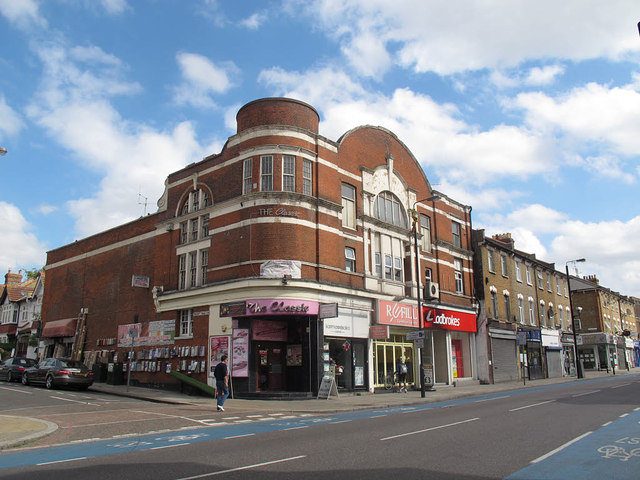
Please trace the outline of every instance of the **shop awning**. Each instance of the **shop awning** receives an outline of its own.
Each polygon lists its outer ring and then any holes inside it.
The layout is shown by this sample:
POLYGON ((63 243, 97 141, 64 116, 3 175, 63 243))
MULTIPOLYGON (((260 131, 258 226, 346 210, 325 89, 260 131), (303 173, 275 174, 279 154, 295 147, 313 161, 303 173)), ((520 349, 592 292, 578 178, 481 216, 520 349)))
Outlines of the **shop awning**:
POLYGON ((3 324, 5 325, 0 325, 0 334, 16 335, 17 326, 16 324, 3 324))
POLYGON ((72 318, 70 319, 65 319, 53 321, 47 321, 44 325, 41 336, 44 337, 65 337, 74 336, 76 332, 77 318, 72 318))

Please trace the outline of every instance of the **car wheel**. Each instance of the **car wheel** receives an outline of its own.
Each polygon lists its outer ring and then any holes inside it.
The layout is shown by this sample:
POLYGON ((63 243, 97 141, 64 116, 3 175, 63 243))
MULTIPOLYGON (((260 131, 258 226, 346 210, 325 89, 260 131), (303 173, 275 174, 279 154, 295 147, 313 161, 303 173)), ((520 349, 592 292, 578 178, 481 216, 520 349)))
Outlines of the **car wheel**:
POLYGON ((7 372, 7 376, 6 378, 8 382, 13 382, 14 380, 13 375, 11 371, 9 371, 7 372))
POLYGON ((23 373, 22 380, 22 384, 25 385, 29 385, 29 382, 27 373, 23 373))
POLYGON ((45 386, 48 389, 52 389, 53 387, 53 377, 50 375, 46 377, 45 386))

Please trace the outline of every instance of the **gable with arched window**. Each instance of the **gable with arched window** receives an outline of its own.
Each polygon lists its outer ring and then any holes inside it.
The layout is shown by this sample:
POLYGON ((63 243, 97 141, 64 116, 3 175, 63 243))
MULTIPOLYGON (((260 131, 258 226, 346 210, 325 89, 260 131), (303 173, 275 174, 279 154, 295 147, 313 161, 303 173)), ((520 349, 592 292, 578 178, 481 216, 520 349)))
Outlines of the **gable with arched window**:
POLYGON ((384 222, 403 228, 408 228, 407 216, 404 208, 396 196, 392 193, 388 191, 383 191, 375 197, 374 206, 374 217, 384 222))

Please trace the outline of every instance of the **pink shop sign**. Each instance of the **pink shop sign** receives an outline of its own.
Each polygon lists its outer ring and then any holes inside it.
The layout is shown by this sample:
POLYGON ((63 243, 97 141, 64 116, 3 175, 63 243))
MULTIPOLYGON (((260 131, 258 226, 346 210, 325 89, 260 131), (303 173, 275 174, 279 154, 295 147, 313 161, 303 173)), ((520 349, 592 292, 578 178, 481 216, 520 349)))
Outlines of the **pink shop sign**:
POLYGON ((246 316, 265 315, 318 315, 318 303, 314 302, 299 300, 260 299, 255 300, 246 300, 246 316))

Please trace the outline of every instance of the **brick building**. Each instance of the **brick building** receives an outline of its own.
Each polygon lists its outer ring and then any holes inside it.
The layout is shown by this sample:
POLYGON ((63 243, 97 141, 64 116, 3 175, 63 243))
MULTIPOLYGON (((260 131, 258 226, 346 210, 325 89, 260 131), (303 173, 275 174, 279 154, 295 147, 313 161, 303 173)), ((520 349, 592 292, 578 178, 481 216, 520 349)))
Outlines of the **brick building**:
POLYGON ((420 286, 427 285, 423 312, 428 333, 424 351, 436 382, 447 384, 462 378, 475 378, 475 314, 473 296, 470 208, 433 190, 413 154, 393 133, 381 127, 365 126, 352 129, 335 142, 318 134, 319 116, 313 107, 293 99, 267 98, 244 105, 237 114, 237 133, 229 138, 221 151, 169 175, 154 214, 48 252, 43 318, 46 353, 82 356, 87 364, 124 361, 130 349, 134 351, 131 378, 139 383, 172 386, 176 380, 168 372, 177 370, 212 384, 211 373, 222 352, 229 352, 235 394, 286 392, 316 393, 323 374, 335 371, 338 388, 350 391, 381 387, 401 356, 409 363, 409 380, 415 383, 421 358, 406 334, 419 327, 414 239, 418 242, 420 286))
POLYGON ((473 230, 476 294, 480 302, 480 311, 478 321, 478 377, 482 382, 491 383, 514 380, 524 377, 530 379, 575 375, 575 352, 570 327, 571 313, 567 280, 565 274, 556 270, 554 264, 542 261, 533 254, 517 250, 513 239, 509 233, 486 237, 483 230, 473 230))

